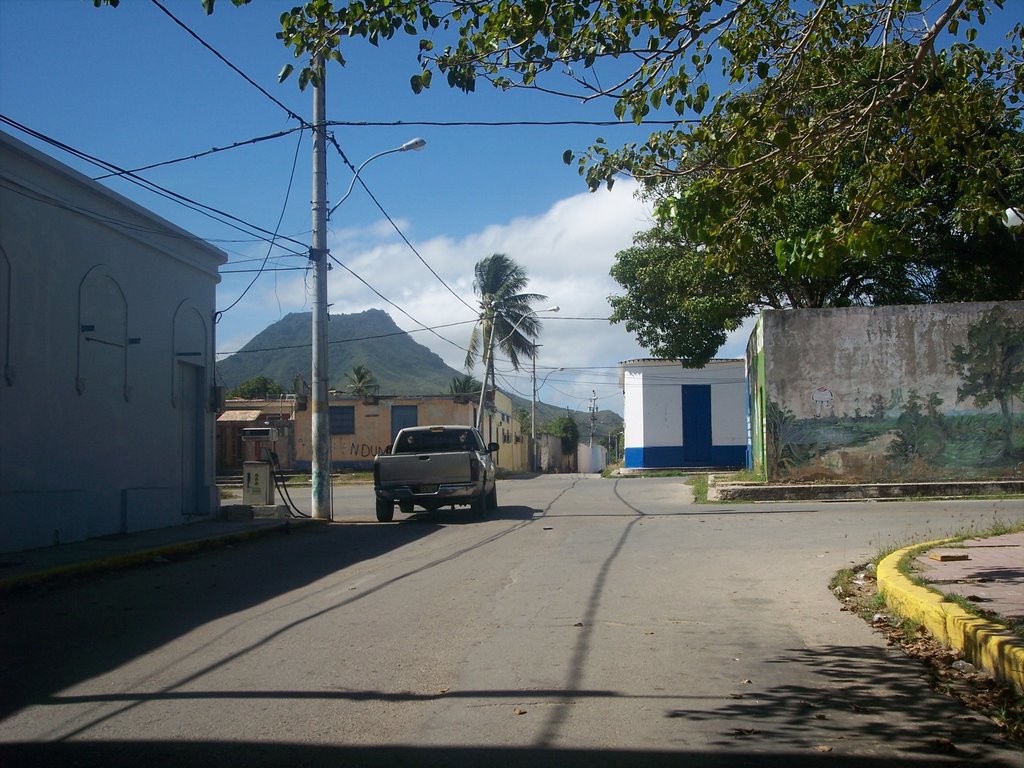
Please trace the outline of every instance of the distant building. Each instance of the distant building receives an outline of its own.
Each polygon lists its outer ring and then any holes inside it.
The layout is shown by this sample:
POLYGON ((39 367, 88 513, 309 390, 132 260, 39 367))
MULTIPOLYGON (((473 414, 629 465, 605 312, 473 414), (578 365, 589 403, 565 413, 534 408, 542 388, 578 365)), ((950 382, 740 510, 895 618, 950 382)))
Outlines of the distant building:
POLYGON ((0 430, 0 551, 13 551, 172 525, 217 515, 219 507, 214 474, 213 320, 218 267, 227 260, 223 252, 27 145, 0 132, 0 430))
POLYGON ((619 366, 620 382, 624 395, 624 468, 739 468, 747 465, 746 378, 744 360, 714 360, 702 368, 684 368, 679 361, 643 359, 623 362, 619 366))
MULTIPOLYGON (((370 469, 376 455, 390 447, 398 431, 404 427, 434 424, 476 425, 476 395, 450 395, 412 396, 382 395, 363 398, 335 393, 329 399, 330 454, 332 469, 370 469)), ((265 448, 276 452, 281 468, 309 472, 312 460, 311 418, 306 403, 291 396, 261 401, 229 400, 217 421, 218 449, 218 471, 225 472, 240 469, 244 460, 266 460, 265 448), (242 429, 257 426, 273 426, 278 428, 278 441, 267 445, 242 440, 242 429)), ((525 471, 529 464, 528 444, 529 436, 522 433, 519 423, 512 415, 512 402, 507 394, 497 391, 497 409, 485 413, 483 434, 485 442, 493 441, 499 444, 498 467, 511 472, 525 471)))

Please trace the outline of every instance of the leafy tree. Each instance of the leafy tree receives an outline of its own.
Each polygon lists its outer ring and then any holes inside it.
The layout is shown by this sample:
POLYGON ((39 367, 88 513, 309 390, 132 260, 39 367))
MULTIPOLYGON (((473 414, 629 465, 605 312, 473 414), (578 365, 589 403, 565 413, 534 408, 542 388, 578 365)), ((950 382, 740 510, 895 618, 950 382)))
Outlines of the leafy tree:
POLYGON ((994 401, 998 401, 1003 420, 1003 455, 1009 458, 1014 457, 1012 397, 1024 398, 1024 322, 1018 323, 1001 306, 996 306, 968 330, 967 348, 962 345, 955 345, 952 356, 952 368, 964 379, 957 391, 958 402, 972 398, 976 407, 983 408, 994 401))
POLYGON ((579 427, 575 420, 569 415, 565 415, 554 419, 547 427, 545 431, 560 438, 562 451, 564 455, 574 455, 578 446, 580 437, 579 427))
POLYGON ((284 388, 264 375, 260 375, 242 382, 228 393, 227 397, 231 398, 252 399, 257 400, 281 396, 285 393, 284 388))
POLYGON ((477 394, 481 391, 483 384, 470 374, 466 373, 452 378, 449 388, 449 392, 454 395, 461 394, 477 394))
MULTIPOLYGON (((783 254, 791 270, 815 271, 850 252, 869 251, 892 239, 874 220, 879 211, 919 212, 921 203, 900 193, 899 177, 908 173, 928 180, 954 152, 969 159, 970 172, 946 171, 958 230, 982 233, 1000 226, 999 215, 1014 200, 1007 185, 1023 171, 1021 153, 1007 153, 999 135, 977 127, 997 124, 993 114, 1018 105, 1024 85, 1023 24, 1015 23, 1004 46, 981 47, 977 32, 1006 0, 817 0, 746 0, 737 3, 718 0, 575 0, 570 4, 511 0, 496 3, 391 0, 382 4, 307 0, 282 13, 279 38, 300 60, 298 86, 322 81, 321 59, 344 64, 343 45, 360 36, 375 46, 399 33, 420 37, 417 70, 409 82, 416 93, 431 86, 434 72, 444 75, 449 86, 472 92, 480 79, 500 89, 531 89, 579 100, 607 100, 615 117, 639 122, 661 111, 680 120, 674 127, 653 133, 647 141, 612 150, 600 137, 576 162, 592 190, 626 171, 654 189, 673 179, 700 180, 718 228, 740 227, 749 206, 763 205, 779 188, 808 181, 827 184, 854 153, 863 155, 866 171, 830 221, 793 240, 783 254), (948 73, 986 87, 968 91, 943 87, 948 73), (726 85, 713 97, 709 80, 720 76, 726 85), (805 108, 809 92, 820 96, 814 110, 805 108), (748 98, 751 89, 761 83, 759 98, 748 98)), ((674 221, 678 209, 668 197, 658 209, 662 217, 674 221)), ((710 255, 731 266, 728 252, 710 255)), ((290 64, 282 70, 282 80, 296 68, 290 64)), ((201 0, 210 13, 215 0, 201 0)))
POLYGON ((379 389, 378 384, 371 370, 363 365, 355 365, 350 373, 346 374, 346 381, 345 390, 353 395, 364 398, 369 397, 377 393, 379 389))
POLYGON ((517 421, 519 423, 521 434, 528 436, 531 435, 532 429, 532 416, 531 411, 524 408, 516 408, 514 414, 517 421))

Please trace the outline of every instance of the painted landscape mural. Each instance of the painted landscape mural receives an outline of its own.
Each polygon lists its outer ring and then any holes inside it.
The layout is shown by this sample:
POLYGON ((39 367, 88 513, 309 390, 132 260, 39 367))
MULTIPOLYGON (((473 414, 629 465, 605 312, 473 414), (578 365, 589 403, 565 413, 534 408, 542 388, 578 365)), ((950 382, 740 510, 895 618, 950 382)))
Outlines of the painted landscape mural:
POLYGON ((914 481, 1024 477, 1024 303, 1018 302, 765 312, 750 352, 755 462, 762 465, 769 479, 794 481, 841 480, 848 482, 914 481))

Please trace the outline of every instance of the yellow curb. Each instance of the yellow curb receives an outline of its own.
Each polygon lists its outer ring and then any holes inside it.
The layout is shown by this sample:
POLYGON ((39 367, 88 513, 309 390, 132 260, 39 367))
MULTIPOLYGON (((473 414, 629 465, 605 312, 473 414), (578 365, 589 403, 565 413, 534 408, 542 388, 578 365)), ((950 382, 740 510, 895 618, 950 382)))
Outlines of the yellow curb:
POLYGON ((879 563, 877 571, 878 590, 884 597, 887 605, 903 618, 918 622, 923 626, 939 641, 960 651, 976 666, 983 668, 996 678, 1013 687, 1024 696, 1024 640, 999 624, 972 615, 934 590, 916 585, 900 572, 898 566, 905 555, 913 550, 925 550, 946 544, 956 540, 946 539, 905 548, 892 553, 879 563))

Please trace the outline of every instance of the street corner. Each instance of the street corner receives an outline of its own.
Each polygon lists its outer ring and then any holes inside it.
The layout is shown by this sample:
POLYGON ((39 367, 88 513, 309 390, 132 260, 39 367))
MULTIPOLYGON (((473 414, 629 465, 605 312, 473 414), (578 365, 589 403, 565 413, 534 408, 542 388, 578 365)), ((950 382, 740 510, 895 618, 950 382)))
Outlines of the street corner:
POLYGON ((967 603, 976 604, 970 598, 978 598, 979 587, 989 586, 986 606, 1003 618, 1020 618, 1015 605, 1023 599, 1018 581, 1024 577, 1024 533, 964 541, 945 539, 903 548, 885 557, 879 564, 877 574, 878 591, 883 595, 889 608, 903 618, 919 623, 938 641, 963 653, 974 664, 1020 693, 1024 693, 1024 638, 1003 624, 975 614, 948 598, 948 594, 959 594, 967 603), (908 556, 912 559, 926 585, 915 583, 900 570, 900 565, 908 556))

